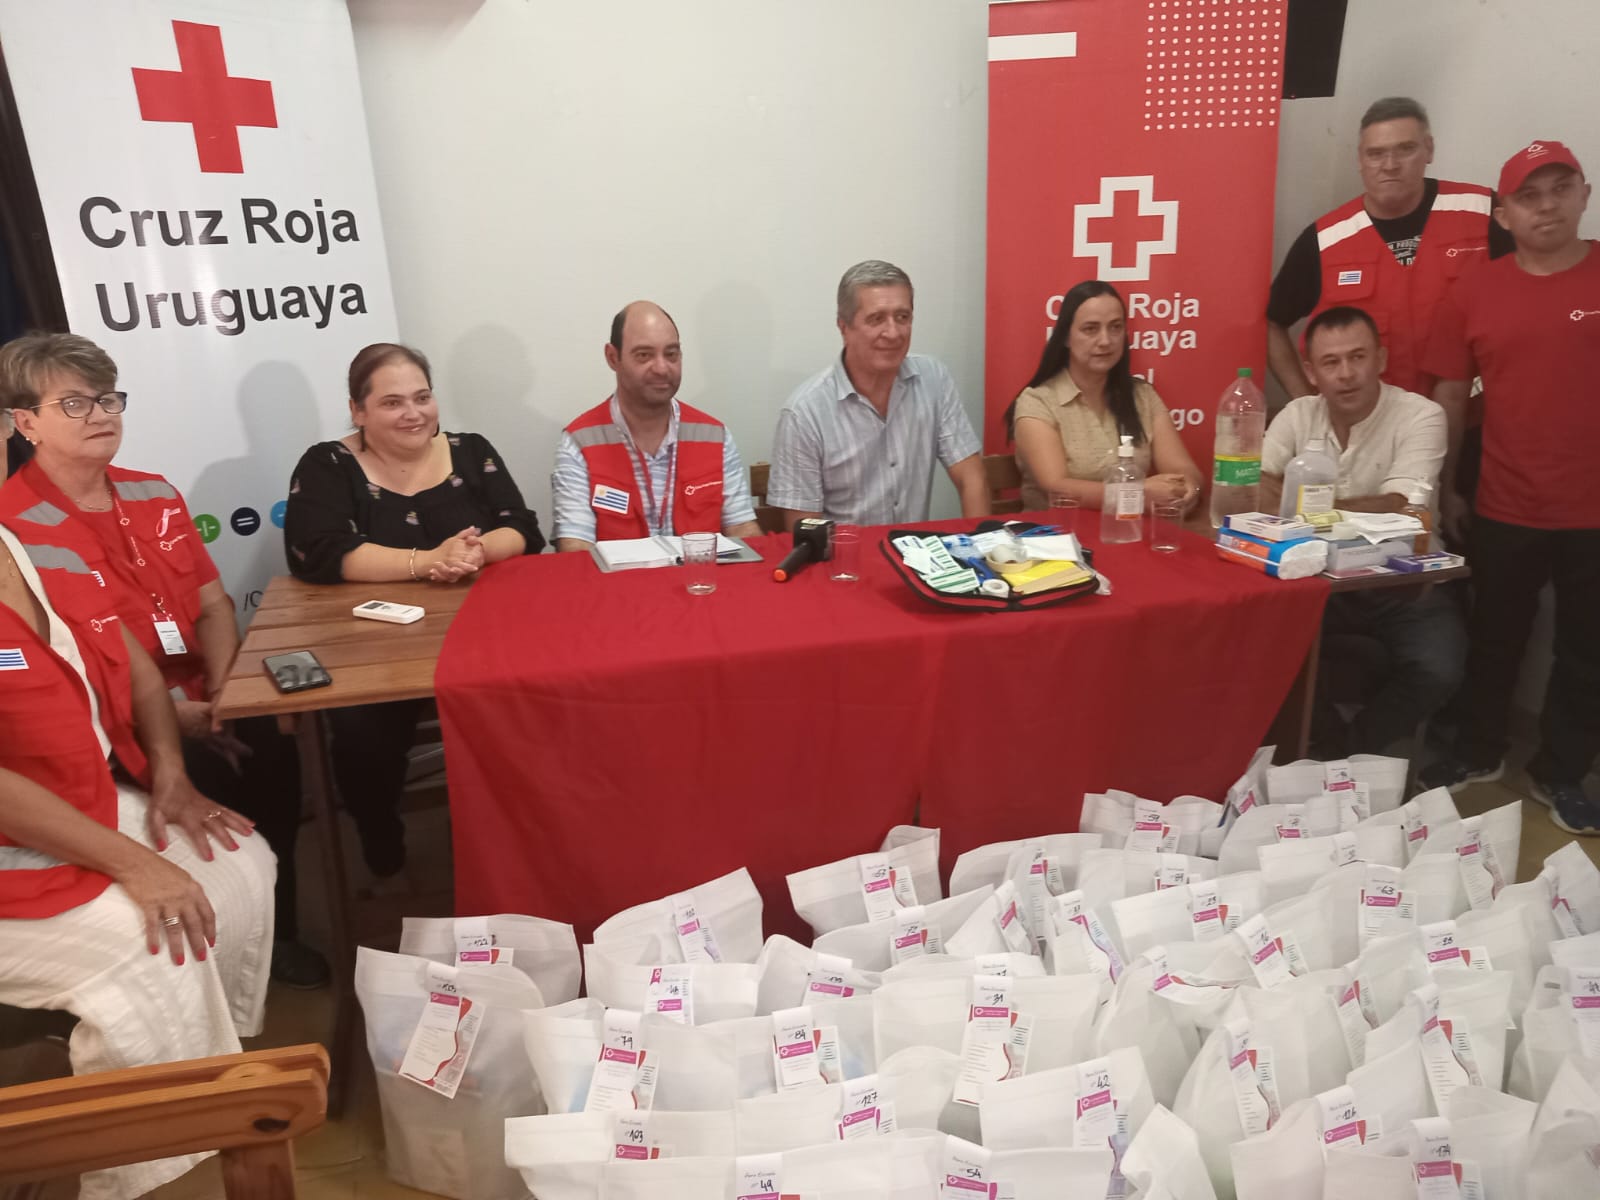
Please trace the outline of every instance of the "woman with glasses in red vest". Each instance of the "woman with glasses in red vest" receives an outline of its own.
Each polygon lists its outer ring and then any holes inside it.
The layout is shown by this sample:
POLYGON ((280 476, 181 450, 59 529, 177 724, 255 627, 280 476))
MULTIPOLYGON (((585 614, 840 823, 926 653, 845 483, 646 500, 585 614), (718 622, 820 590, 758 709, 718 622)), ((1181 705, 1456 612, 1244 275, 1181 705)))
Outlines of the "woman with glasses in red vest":
MULTIPOLYGON (((427 359, 418 350, 381 342, 364 348, 351 363, 347 382, 353 433, 309 448, 291 478, 284 528, 288 565, 295 577, 318 583, 430 580, 444 585, 469 579, 488 564, 544 549, 541 528, 494 447, 480 434, 442 432, 427 359)), ((356 823, 366 864, 377 881, 397 876, 405 864, 404 828, 398 812, 411 742, 425 701, 401 701, 333 710, 328 715, 335 780, 347 810, 356 823)))
POLYGON ((289 987, 312 988, 326 984, 329 969, 322 955, 297 940, 295 845, 301 813, 298 765, 293 744, 268 717, 222 724, 212 706, 240 644, 235 607, 178 491, 163 477, 114 465, 122 440, 127 394, 117 390, 118 368, 106 352, 87 338, 61 333, 29 333, 0 348, 0 399, 32 447, 32 459, 0 488, 0 514, 24 540, 68 547, 116 593, 122 621, 174 691, 188 774, 203 792, 248 815, 279 858, 272 976, 289 987))

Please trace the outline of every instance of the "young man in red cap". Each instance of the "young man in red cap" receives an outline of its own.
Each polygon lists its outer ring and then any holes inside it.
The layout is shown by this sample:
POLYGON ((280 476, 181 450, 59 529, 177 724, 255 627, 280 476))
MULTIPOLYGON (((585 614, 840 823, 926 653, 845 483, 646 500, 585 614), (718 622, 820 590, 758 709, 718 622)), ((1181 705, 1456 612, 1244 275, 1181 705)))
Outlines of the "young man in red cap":
POLYGON ((1551 806, 1553 823, 1576 834, 1600 834, 1600 811, 1581 786, 1600 749, 1600 489, 1594 482, 1594 456, 1600 435, 1600 255, 1577 231, 1591 191, 1575 155, 1559 142, 1541 141, 1517 151, 1502 168, 1494 217, 1515 238, 1516 254, 1480 265, 1459 281, 1440 308, 1423 365, 1440 379, 1433 394, 1449 418, 1453 454, 1471 379, 1481 373, 1486 394, 1483 458, 1469 545, 1475 592, 1465 690, 1466 712, 1453 754, 1423 774, 1424 784, 1452 788, 1503 776, 1509 706, 1541 590, 1553 582, 1556 601, 1554 660, 1542 712, 1540 748, 1527 767, 1534 797, 1551 806))

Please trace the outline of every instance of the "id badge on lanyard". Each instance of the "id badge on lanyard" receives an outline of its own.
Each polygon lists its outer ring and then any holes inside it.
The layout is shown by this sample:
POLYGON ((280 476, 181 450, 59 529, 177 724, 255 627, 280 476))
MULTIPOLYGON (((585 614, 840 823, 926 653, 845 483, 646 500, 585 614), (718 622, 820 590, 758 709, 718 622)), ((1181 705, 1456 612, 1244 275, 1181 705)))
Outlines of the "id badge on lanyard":
POLYGON ((156 612, 151 616, 163 653, 170 657, 182 656, 189 652, 176 620, 161 612, 156 612))

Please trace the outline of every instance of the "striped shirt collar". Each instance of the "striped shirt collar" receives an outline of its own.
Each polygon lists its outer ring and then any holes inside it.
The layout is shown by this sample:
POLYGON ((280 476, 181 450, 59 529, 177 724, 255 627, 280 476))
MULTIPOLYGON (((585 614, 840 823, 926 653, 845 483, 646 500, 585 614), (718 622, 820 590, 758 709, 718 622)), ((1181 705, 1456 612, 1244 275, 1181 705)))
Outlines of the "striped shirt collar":
MULTIPOLYGON (((675 396, 671 402, 672 414, 668 431, 655 454, 644 456, 655 460, 675 446, 678 439, 680 416, 680 407, 679 402, 675 396)), ((621 431, 630 451, 638 449, 620 408, 620 402, 613 392, 609 399, 609 412, 612 423, 621 431)))
MULTIPOLYGON (((844 354, 842 350, 840 354, 834 361, 832 374, 835 396, 840 402, 860 394, 851 380, 844 363, 844 354)), ((902 383, 918 376, 919 372, 913 364, 912 357, 909 351, 897 370, 896 381, 902 383)))

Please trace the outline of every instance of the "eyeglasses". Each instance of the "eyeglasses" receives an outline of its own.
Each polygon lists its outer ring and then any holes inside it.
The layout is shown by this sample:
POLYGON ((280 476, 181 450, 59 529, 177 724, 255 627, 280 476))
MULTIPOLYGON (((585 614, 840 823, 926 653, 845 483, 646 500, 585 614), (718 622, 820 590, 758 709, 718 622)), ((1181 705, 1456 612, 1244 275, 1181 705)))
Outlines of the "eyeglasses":
POLYGON ((33 411, 48 405, 59 405, 64 416, 75 419, 86 419, 96 403, 107 415, 117 415, 126 410, 128 397, 125 392, 111 391, 95 397, 79 395, 69 395, 56 400, 41 403, 31 406, 33 411))

